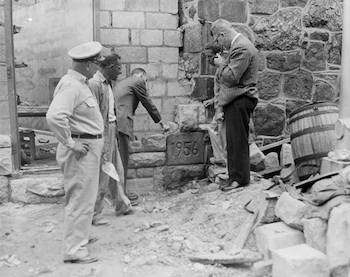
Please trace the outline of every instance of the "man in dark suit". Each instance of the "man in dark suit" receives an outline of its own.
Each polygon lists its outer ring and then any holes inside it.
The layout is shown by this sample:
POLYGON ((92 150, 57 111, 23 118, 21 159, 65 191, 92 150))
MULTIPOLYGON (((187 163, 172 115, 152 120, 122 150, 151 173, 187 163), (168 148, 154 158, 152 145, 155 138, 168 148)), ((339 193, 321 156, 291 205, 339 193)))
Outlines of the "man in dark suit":
POLYGON ((133 134, 133 117, 140 101, 155 123, 159 123, 162 129, 166 131, 167 127, 162 121, 161 116, 157 108, 153 103, 147 91, 147 75, 145 70, 141 68, 135 68, 131 73, 130 77, 123 80, 118 83, 113 90, 114 96, 116 100, 117 110, 117 116, 118 136, 120 153, 124 169, 124 188, 133 205, 137 204, 137 200, 138 196, 134 193, 128 192, 126 189, 126 184, 129 154, 129 142, 134 139, 133 134))
POLYGON ((248 142, 250 117, 257 104, 257 91, 256 86, 258 70, 258 51, 250 41, 233 28, 230 22, 222 19, 219 19, 212 23, 211 32, 214 38, 214 42, 228 51, 228 57, 224 58, 220 56, 214 59, 214 63, 219 67, 217 74, 217 78, 220 85, 220 91, 218 97, 218 103, 223 106, 224 116, 226 124, 227 153, 229 180, 228 185, 223 187, 223 191, 249 185, 250 179, 249 143, 248 142))

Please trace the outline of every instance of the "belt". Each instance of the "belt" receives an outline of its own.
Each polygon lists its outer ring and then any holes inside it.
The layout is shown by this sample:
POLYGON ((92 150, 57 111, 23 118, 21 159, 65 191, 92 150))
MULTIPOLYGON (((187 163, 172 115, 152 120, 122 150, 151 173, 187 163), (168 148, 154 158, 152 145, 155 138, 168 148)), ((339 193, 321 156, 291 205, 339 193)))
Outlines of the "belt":
POLYGON ((72 134, 71 137, 74 138, 90 139, 99 139, 103 137, 102 134, 93 135, 91 134, 84 133, 82 134, 72 134))

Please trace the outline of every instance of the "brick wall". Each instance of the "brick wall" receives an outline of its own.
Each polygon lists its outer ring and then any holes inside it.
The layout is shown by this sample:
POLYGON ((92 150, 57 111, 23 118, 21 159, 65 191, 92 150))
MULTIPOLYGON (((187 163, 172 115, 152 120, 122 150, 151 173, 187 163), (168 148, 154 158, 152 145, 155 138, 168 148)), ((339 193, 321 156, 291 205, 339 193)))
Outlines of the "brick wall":
MULTIPOLYGON (((149 89, 152 99, 165 120, 174 120, 176 104, 190 101, 185 96, 191 93, 178 82, 179 56, 179 49, 182 43, 181 33, 178 29, 178 0, 100 0, 100 7, 98 13, 99 19, 97 23, 98 33, 98 38, 102 44, 119 54, 122 58, 123 66, 123 73, 120 79, 130 74, 131 70, 137 67, 142 67, 147 71, 149 79, 149 89)), ((136 112, 134 128, 136 135, 143 135, 159 131, 158 125, 153 123, 152 119, 148 116, 144 108, 140 106, 136 112)))

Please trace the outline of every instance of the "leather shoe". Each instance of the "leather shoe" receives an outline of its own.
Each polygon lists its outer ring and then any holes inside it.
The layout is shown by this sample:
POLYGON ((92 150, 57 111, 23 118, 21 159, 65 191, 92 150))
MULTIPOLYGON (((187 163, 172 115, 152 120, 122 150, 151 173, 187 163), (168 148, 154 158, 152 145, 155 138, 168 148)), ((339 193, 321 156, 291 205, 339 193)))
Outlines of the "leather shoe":
POLYGON ((72 258, 66 259, 65 258, 64 263, 68 263, 83 264, 87 264, 91 263, 96 262, 99 260, 97 259, 99 258, 95 257, 89 255, 81 258, 72 258))

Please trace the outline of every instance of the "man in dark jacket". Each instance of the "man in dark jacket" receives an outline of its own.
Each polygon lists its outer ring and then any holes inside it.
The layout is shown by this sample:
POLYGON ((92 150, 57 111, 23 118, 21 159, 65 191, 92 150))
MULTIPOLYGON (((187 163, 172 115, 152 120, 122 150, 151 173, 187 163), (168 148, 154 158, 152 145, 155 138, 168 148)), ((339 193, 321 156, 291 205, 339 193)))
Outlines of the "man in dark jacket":
POLYGON ((231 23, 223 19, 219 19, 212 23, 211 31, 215 42, 228 51, 228 57, 224 58, 220 56, 214 59, 215 64, 219 66, 217 77, 220 84, 220 92, 218 96, 219 105, 223 105, 224 116, 226 124, 227 154, 228 162, 229 183, 221 189, 226 190, 249 185, 250 179, 249 146, 248 142, 250 117, 257 104, 256 87, 258 69, 257 50, 249 40, 232 28, 231 23))
POLYGON ((141 68, 136 68, 131 72, 131 76, 119 82, 115 87, 113 91, 117 106, 117 116, 118 136, 120 153, 124 169, 124 184, 127 195, 134 205, 137 204, 137 200, 138 196, 134 193, 128 192, 126 189, 126 184, 129 154, 129 142, 134 139, 133 134, 133 117, 140 101, 155 123, 159 123, 163 131, 167 128, 163 123, 159 112, 157 108, 153 103, 147 91, 147 78, 146 71, 141 68))

